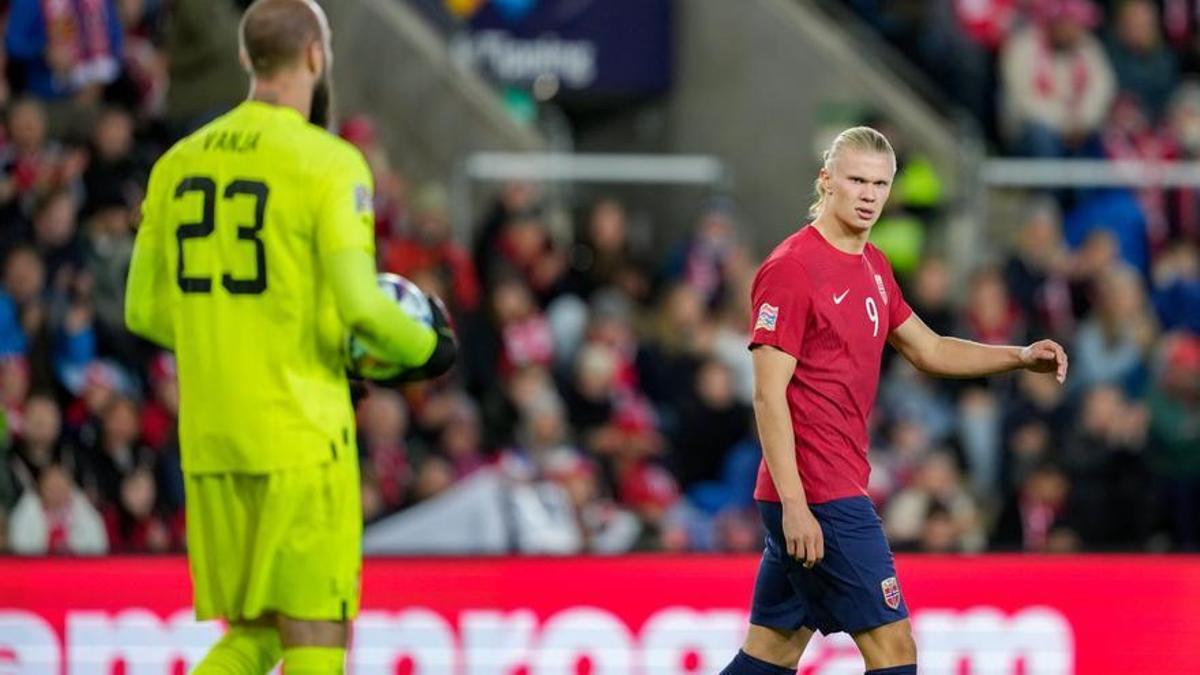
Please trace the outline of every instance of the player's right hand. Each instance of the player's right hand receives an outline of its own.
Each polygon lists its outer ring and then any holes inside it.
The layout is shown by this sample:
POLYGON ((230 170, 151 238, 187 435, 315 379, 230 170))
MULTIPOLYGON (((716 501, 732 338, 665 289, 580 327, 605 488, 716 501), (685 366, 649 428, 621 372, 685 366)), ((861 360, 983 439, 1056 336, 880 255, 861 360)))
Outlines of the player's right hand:
POLYGON ((806 504, 791 506, 785 504, 783 510, 782 527, 787 546, 788 555, 802 562, 805 568, 811 568, 822 560, 824 555, 823 533, 819 523, 806 504))

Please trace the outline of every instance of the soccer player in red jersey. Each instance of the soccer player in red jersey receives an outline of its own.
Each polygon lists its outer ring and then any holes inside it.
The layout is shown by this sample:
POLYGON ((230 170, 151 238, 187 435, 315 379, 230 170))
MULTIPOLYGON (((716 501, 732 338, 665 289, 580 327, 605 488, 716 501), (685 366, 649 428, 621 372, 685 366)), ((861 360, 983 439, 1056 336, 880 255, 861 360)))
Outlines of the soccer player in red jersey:
POLYGON ((915 675, 916 649, 890 550, 877 515, 867 495, 869 469, 867 420, 876 395, 885 339, 920 370, 940 377, 975 377, 1021 369, 1053 374, 1061 384, 1067 375, 1067 357, 1061 345, 1045 339, 1026 346, 992 346, 935 334, 919 319, 905 301, 884 255, 867 241, 888 197, 896 170, 895 155, 885 136, 867 126, 843 130, 828 150, 816 184, 817 200, 810 211, 813 221, 785 240, 763 261, 752 286, 753 323, 750 344, 754 366, 754 407, 764 454, 755 493, 768 535, 755 589, 748 634, 741 650, 722 675, 794 674, 801 655, 814 631, 849 633, 863 655, 868 675, 915 675))

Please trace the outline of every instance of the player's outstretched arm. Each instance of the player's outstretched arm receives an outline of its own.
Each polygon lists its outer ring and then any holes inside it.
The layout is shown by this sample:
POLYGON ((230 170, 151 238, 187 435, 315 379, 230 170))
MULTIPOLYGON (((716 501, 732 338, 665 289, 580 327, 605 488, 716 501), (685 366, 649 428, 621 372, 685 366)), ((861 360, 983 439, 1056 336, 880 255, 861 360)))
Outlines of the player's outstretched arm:
POLYGON ((344 322, 367 347, 371 353, 390 362, 413 368, 424 365, 433 355, 438 346, 439 336, 437 332, 412 318, 377 287, 375 262, 362 250, 346 249, 322 258, 324 272, 331 285, 339 314, 344 322))
POLYGON ((417 372, 424 378, 436 377, 450 368, 456 352, 454 338, 440 307, 434 306, 434 324, 431 328, 411 318, 379 289, 374 258, 374 221, 370 172, 361 155, 355 152, 335 157, 339 164, 325 174, 325 191, 317 203, 316 242, 319 264, 332 289, 338 312, 343 321, 375 356, 417 372))
POLYGON ((1053 340, 1041 340, 1027 346, 995 346, 936 334, 914 313, 890 334, 889 341, 905 358, 921 371, 940 377, 961 378, 979 377, 1025 368, 1036 372, 1053 372, 1060 383, 1065 381, 1068 368, 1068 360, 1065 350, 1053 340))
POLYGON ((753 405, 764 459, 781 500, 783 511, 783 528, 788 554, 803 561, 810 568, 824 557, 823 532, 807 504, 805 491, 800 478, 795 452, 795 437, 787 397, 787 387, 797 366, 797 359, 789 353, 768 345, 759 345, 753 349, 754 386, 753 405))

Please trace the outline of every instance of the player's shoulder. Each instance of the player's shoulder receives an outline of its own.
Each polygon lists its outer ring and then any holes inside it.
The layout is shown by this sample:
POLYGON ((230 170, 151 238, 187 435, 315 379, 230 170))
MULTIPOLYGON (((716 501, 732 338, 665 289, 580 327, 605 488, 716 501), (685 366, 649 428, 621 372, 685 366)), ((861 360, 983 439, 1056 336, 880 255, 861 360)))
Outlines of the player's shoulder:
POLYGON ((877 267, 881 266, 891 271, 891 265, 885 253, 877 246, 869 242, 867 242, 864 248, 863 254, 873 266, 877 267))
POLYGON ((802 229, 790 235, 782 241, 768 254, 759 268, 754 281, 755 286, 785 283, 791 286, 808 279, 805 250, 807 236, 803 234, 806 228, 802 229))
POLYGON ((812 245, 810 227, 804 226, 781 241, 764 260, 763 268, 803 268, 808 257, 807 254, 812 245))
POLYGON ((311 124, 305 124, 301 140, 308 146, 308 150, 315 156, 321 157, 325 166, 336 166, 344 169, 369 170, 365 157, 356 146, 335 134, 311 124))

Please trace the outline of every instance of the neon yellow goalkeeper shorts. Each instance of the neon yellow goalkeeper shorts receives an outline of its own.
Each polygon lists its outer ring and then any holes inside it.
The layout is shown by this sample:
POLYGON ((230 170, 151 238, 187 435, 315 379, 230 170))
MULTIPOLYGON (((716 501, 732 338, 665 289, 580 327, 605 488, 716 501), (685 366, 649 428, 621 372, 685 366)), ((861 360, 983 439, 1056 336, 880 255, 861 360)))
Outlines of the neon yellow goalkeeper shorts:
POLYGON ((362 520, 358 461, 354 453, 340 453, 344 455, 320 465, 263 474, 223 473, 187 474, 185 479, 187 538, 197 620, 220 618, 230 621, 250 621, 272 611, 300 620, 340 621, 355 618, 359 609, 362 520))

